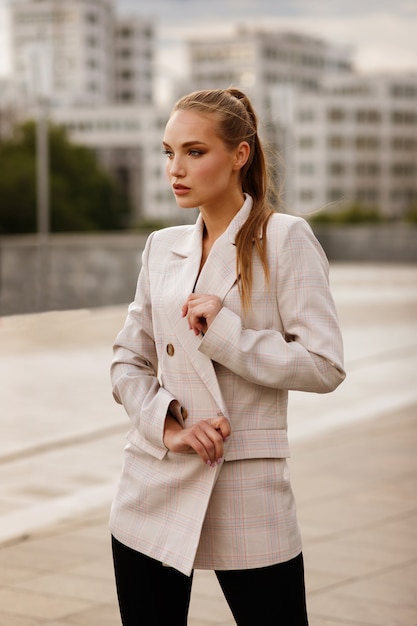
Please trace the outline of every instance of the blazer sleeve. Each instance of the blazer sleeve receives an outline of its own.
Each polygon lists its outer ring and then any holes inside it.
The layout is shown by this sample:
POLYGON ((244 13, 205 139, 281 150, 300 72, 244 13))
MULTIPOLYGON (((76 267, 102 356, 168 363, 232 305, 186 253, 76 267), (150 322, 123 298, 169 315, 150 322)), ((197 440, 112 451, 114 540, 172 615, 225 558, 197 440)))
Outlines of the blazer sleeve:
POLYGON ((130 304, 124 326, 116 338, 113 350, 113 359, 111 365, 111 379, 114 399, 122 404, 136 431, 135 442, 140 442, 140 446, 151 454, 162 459, 168 451, 163 443, 164 425, 170 403, 175 399, 167 390, 160 386, 158 378, 158 363, 153 332, 150 289, 148 267, 149 252, 152 239, 152 233, 147 241, 142 257, 142 267, 140 272, 134 301, 130 304))
POLYGON ((306 221, 301 218, 293 218, 271 229, 273 235, 268 237, 268 246, 272 246, 268 257, 277 265, 270 270, 276 284, 269 287, 275 289, 279 314, 284 331, 271 328, 258 330, 244 328, 239 315, 227 308, 223 307, 202 339, 199 349, 211 358, 251 383, 279 389, 306 391, 324 393, 334 390, 345 378, 343 366, 343 345, 334 302, 329 289, 328 262, 323 250, 306 221))

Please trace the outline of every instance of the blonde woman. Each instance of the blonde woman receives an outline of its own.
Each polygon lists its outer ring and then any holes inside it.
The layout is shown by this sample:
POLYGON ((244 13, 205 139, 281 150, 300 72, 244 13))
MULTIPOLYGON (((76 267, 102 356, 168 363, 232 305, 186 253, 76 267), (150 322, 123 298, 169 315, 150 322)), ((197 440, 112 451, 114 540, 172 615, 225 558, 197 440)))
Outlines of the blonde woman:
POLYGON ((164 229, 151 234, 146 245, 134 303, 130 305, 125 325, 116 339, 111 373, 115 400, 123 405, 131 421, 121 478, 112 508, 110 524, 120 610, 124 626, 151 624, 186 625, 194 569, 213 569, 238 626, 307 625, 302 548, 288 468, 287 411, 288 390, 330 393, 344 380, 342 341, 333 300, 329 290, 327 259, 305 220, 276 212, 268 203, 269 186, 265 156, 258 134, 257 118, 249 99, 238 89, 193 92, 177 102, 167 123, 163 140, 167 175, 177 204, 185 210, 200 208, 196 224, 164 229))

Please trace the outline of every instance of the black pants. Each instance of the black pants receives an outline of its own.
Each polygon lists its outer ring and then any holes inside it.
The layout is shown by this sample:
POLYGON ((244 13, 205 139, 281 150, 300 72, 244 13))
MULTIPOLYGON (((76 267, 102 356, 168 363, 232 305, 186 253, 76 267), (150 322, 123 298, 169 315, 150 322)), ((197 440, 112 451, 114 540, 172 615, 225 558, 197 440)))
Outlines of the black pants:
MULTIPOLYGON (((166 624, 173 626, 186 626, 191 593, 192 579, 172 568, 163 566, 161 563, 123 545, 113 537, 112 542, 117 591, 123 626, 162 626, 166 624)), ((308 626, 305 595, 303 558, 301 554, 290 561, 268 567, 247 570, 219 571, 215 572, 223 592, 238 626, 308 626)))

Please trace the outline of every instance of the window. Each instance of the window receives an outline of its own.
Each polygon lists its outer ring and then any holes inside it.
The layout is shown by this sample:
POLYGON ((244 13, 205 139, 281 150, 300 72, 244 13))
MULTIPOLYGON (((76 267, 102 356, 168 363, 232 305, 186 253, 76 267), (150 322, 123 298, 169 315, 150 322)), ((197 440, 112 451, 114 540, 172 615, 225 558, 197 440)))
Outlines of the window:
POLYGON ((381 116, 380 112, 376 110, 371 110, 365 109, 363 110, 358 110, 356 113, 356 118, 359 123, 377 123, 381 121, 381 116))
POLYGON ((313 147, 314 143, 313 137, 309 136, 303 136, 305 137, 300 137, 299 142, 299 147, 302 148, 309 148, 313 147))
POLYGON ((132 55, 132 51, 129 49, 123 48, 119 50, 118 55, 122 58, 130 58, 132 55))
POLYGON ((357 163, 356 168, 356 172, 358 176, 374 176, 379 175, 380 171, 380 165, 377 163, 370 162, 368 163, 357 163))
POLYGON ((86 17, 86 21, 90 23, 91 24, 93 24, 97 23, 98 20, 98 16, 94 13, 87 13, 86 17))
POLYGON ((409 111, 394 111, 391 117, 393 124, 417 124, 417 113, 409 111))
POLYGON ((328 137, 328 147, 333 148, 342 148, 344 144, 344 139, 342 136, 336 135, 332 135, 328 137))
POLYGON ((129 91, 124 91, 120 93, 119 97, 121 101, 129 101, 133 100, 133 93, 129 91))
POLYGON ((379 148, 380 144, 380 139, 376 137, 372 136, 360 136, 356 137, 356 147, 359 149, 372 149, 379 148))
POLYGON ((124 38, 129 38, 132 36, 133 32, 131 28, 126 27, 122 27, 119 31, 119 35, 124 38))
POLYGON ((343 197, 343 190, 339 188, 329 188, 327 192, 327 201, 330 202, 336 202, 340 201, 343 197))
POLYGON ((345 111, 339 108, 330 108, 327 113, 327 117, 329 121, 335 121, 333 122, 341 121, 345 119, 345 111))
POLYGON ((333 162, 328 164, 328 171, 330 175, 338 175, 336 176, 343 175, 345 172, 345 166, 343 163, 337 162, 333 162))
POLYGON ((396 163, 392 165, 391 170, 393 176, 397 176, 408 177, 415 176, 416 172, 416 165, 413 163, 396 163))
POLYGON ((401 84, 391 86, 391 95, 394 97, 413 98, 417 98, 417 85, 405 84, 401 84))
POLYGON ((417 149, 417 137, 416 139, 408 137, 394 137, 391 144, 393 149, 412 151, 417 149))
POLYGON ((365 188, 361 189, 358 189, 356 193, 356 199, 358 202, 371 203, 377 203, 379 196, 379 191, 374 188, 365 188))

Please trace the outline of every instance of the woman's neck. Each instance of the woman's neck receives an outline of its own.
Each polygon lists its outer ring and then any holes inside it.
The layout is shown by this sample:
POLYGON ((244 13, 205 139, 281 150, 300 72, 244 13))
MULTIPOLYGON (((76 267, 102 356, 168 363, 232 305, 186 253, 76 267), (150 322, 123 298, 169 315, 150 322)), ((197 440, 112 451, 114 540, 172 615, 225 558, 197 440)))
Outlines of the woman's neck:
POLYGON ((210 207, 202 206, 200 209, 204 224, 204 228, 203 239, 210 248, 214 243, 225 231, 242 206, 245 200, 243 193, 239 190, 233 197, 226 200, 219 207, 210 207))
POLYGON ((241 208, 245 199, 241 191, 235 198, 233 204, 230 200, 222 205, 219 209, 215 210, 213 208, 203 207, 200 208, 204 224, 202 247, 202 254, 200 268, 200 272, 204 265, 212 247, 217 239, 224 233, 235 216, 241 208))

